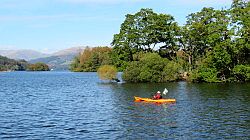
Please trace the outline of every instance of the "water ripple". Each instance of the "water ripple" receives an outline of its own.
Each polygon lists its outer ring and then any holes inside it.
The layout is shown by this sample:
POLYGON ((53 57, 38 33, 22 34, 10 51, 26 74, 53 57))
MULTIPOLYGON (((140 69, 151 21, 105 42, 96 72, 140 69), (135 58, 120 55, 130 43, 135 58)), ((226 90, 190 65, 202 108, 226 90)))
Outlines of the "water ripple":
POLYGON ((102 83, 98 78, 96 73, 45 72, 15 72, 11 73, 0 73, 0 139, 249 139, 250 137, 250 105, 249 84, 192 84, 183 82, 175 83, 149 84, 130 84, 102 83), (177 104, 151 104, 147 103, 133 102, 133 96, 147 97, 153 92, 166 87, 169 89, 168 97, 177 99, 177 104))

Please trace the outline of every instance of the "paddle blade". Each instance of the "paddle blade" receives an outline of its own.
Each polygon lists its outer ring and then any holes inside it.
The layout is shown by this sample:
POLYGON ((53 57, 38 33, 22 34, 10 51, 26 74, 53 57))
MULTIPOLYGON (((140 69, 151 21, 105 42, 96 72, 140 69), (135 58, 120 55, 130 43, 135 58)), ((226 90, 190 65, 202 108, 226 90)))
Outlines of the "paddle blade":
POLYGON ((169 91, 165 88, 163 92, 163 93, 165 96, 168 92, 169 91))

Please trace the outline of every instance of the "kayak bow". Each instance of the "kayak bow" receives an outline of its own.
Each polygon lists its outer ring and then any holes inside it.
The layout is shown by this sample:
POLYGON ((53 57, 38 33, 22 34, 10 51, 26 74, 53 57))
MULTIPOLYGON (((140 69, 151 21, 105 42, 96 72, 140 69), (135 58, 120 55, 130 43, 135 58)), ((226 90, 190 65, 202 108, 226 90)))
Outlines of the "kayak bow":
POLYGON ((162 103, 175 103, 176 101, 176 99, 158 99, 156 100, 148 98, 143 98, 134 96, 136 102, 147 102, 162 103))

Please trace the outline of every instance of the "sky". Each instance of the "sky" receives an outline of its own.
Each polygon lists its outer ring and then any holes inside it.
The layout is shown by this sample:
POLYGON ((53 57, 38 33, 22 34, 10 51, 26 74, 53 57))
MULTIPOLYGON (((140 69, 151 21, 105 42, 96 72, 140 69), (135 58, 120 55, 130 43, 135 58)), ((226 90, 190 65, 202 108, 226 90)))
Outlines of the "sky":
POLYGON ((133 14, 137 12, 142 8, 151 8, 154 12, 159 13, 169 14, 173 16, 179 25, 184 25, 188 14, 200 11, 204 7, 212 7, 216 9, 229 8, 231 4, 231 0, 0 0, 0 49, 31 49, 47 53, 51 53, 66 48, 82 46, 109 46, 112 41, 113 35, 119 33, 120 25, 125 19, 125 14, 133 14))

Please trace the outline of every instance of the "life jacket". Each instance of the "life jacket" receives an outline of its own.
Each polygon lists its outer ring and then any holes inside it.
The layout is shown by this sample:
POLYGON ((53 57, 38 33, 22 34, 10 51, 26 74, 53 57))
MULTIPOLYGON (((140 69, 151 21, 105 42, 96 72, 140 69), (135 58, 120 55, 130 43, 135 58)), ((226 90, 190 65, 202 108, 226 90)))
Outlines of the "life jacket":
POLYGON ((156 93, 153 98, 156 99, 162 99, 162 97, 160 93, 156 93))

